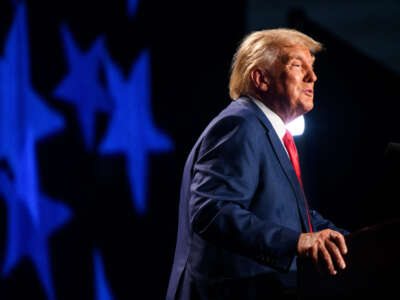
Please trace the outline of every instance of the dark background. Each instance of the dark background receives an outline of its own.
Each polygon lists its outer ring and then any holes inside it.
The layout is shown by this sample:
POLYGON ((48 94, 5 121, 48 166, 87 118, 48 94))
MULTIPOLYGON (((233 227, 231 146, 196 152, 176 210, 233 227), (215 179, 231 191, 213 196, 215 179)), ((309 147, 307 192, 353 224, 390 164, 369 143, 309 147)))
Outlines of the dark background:
MULTIPOLYGON (((180 181, 185 159, 198 136, 212 118, 229 103, 228 86, 231 58, 244 35, 252 30, 280 26, 296 28, 323 43, 326 50, 317 56, 316 67, 317 77, 314 110, 306 116, 306 131, 296 141, 299 150, 305 187, 311 206, 340 226, 353 230, 397 216, 396 205, 398 194, 394 185, 388 186, 386 176, 392 176, 385 167, 384 152, 389 142, 400 142, 398 89, 399 81, 396 60, 381 59, 379 49, 388 54, 392 45, 390 38, 399 29, 394 17, 382 19, 392 25, 383 28, 393 30, 386 40, 369 40, 375 51, 364 51, 362 46, 369 42, 357 43, 360 32, 381 30, 368 24, 343 36, 343 29, 321 24, 324 17, 318 10, 318 18, 310 18, 307 1, 291 5, 291 0, 279 11, 280 19, 268 18, 274 10, 265 10, 265 26, 261 27, 267 1, 140 1, 134 17, 128 18, 125 1, 47 1, 27 2, 30 45, 32 84, 48 105, 64 116, 67 121, 66 129, 57 135, 39 142, 36 146, 41 188, 45 194, 63 201, 74 213, 74 218, 52 236, 49 242, 53 275, 57 299, 94 299, 92 251, 97 248, 102 252, 106 276, 115 299, 163 299, 165 295, 175 247, 180 181), (127 74, 133 62, 144 47, 150 50, 152 69, 152 109, 155 122, 175 143, 173 152, 151 155, 147 214, 137 215, 132 206, 124 155, 105 156, 85 150, 74 108, 67 103, 55 100, 51 93, 67 72, 59 28, 62 23, 67 23, 81 49, 87 49, 99 35, 105 35, 107 51, 127 74)), ((30 259, 23 259, 10 274, 0 280, 0 299, 45 299, 45 295, 30 259)), ((0 45, 3 45, 13 18, 14 6, 9 1, 0 1, 0 45)), ((358 15, 347 16, 362 23, 361 15, 368 14, 362 3, 373 3, 384 12, 399 8, 392 2, 365 1, 359 4, 358 15)), ((0 262, 3 261, 7 217, 4 204, 0 199, 0 262)), ((103 137, 110 118, 107 114, 99 114, 97 120, 97 142, 103 137)), ((329 15, 332 24, 336 19, 329 15)))

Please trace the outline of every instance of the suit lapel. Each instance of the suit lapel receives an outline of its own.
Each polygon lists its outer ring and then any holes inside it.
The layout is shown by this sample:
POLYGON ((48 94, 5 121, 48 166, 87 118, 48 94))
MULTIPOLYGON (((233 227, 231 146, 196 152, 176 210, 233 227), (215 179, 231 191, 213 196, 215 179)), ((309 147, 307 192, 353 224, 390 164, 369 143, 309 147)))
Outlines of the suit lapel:
POLYGON ((287 154, 278 136, 273 128, 271 123, 265 115, 255 103, 250 99, 246 97, 243 97, 235 101, 240 101, 252 110, 253 110, 257 117, 259 119, 266 129, 266 133, 271 144, 274 152, 294 192, 296 196, 297 204, 304 229, 308 228, 307 221, 305 217, 307 214, 305 206, 305 201, 302 189, 293 167, 287 154))

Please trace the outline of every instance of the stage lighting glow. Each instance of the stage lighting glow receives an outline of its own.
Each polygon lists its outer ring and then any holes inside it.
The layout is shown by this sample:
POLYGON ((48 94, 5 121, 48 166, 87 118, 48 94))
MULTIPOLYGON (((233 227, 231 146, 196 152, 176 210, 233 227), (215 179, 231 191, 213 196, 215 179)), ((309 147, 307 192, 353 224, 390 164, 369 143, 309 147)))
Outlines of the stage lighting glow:
POLYGON ((287 123, 287 128, 291 133, 294 136, 302 135, 305 129, 305 120, 303 116, 300 116, 288 124, 287 123))

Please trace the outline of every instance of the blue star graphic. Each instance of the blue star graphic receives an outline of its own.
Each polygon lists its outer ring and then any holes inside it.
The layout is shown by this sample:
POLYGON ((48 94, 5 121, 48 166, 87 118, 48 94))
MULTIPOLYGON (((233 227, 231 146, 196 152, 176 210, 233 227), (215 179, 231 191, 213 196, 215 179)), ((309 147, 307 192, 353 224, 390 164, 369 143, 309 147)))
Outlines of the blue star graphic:
POLYGON ((90 150, 94 147, 96 112, 100 111, 105 112, 111 111, 112 107, 111 102, 107 93, 100 84, 98 75, 102 56, 104 56, 103 51, 105 51, 103 38, 98 38, 86 53, 81 52, 73 39, 71 34, 66 25, 63 25, 61 31, 63 38, 65 51, 67 56, 67 60, 69 68, 69 74, 58 86, 55 90, 54 95, 59 98, 72 103, 75 105, 82 130, 85 144, 87 149, 90 150))
POLYGON ((32 134, 27 137, 26 149, 24 154, 19 162, 14 184, 2 171, 0 174, 0 193, 5 200, 7 209, 7 231, 5 258, 2 272, 4 277, 8 275, 21 258, 25 257, 29 257, 33 263, 40 280, 49 299, 55 299, 47 241, 49 236, 64 225, 70 218, 72 214, 70 210, 64 205, 40 194, 38 190, 38 186, 33 145, 32 134), (31 211, 34 206, 35 211, 31 211))
POLYGON ((139 56, 132 68, 129 78, 124 80, 119 69, 113 63, 109 58, 105 58, 106 64, 106 75, 111 95, 115 102, 116 106, 112 117, 110 126, 100 147, 101 153, 125 153, 127 158, 129 179, 131 183, 132 197, 134 200, 134 206, 139 214, 143 214, 146 210, 148 167, 149 153, 153 153, 167 151, 171 150, 173 146, 169 138, 156 128, 152 119, 150 101, 151 97, 150 92, 150 60, 148 51, 144 50, 139 56))
POLYGON ((132 17, 135 15, 137 8, 139 0, 127 0, 127 6, 128 14, 131 18, 132 17))
POLYGON ((25 5, 19 5, 17 8, 15 18, 7 39, 4 51, 4 57, 0 61, 0 158, 6 158, 13 171, 15 171, 18 159, 21 154, 28 127, 32 131, 33 139, 38 140, 64 128, 64 120, 58 115, 50 110, 31 87, 30 74, 29 48, 28 43, 27 32, 26 9, 25 5))
POLYGON ((7 39, 3 59, 0 60, 0 158, 5 158, 9 164, 14 178, 14 183, 3 173, 0 174, 0 192, 5 201, 7 209, 7 240, 2 272, 3 276, 7 276, 22 257, 29 257, 37 270, 38 276, 49 299, 55 298, 48 254, 47 238, 70 219, 71 212, 66 206, 50 199, 40 193, 38 186, 35 146, 36 141, 56 132, 64 127, 64 120, 49 109, 32 89, 30 82, 29 50, 27 32, 26 9, 25 5, 19 5, 16 9, 16 13, 14 21, 7 39))
POLYGON ((113 300, 114 298, 108 283, 106 279, 104 267, 101 255, 99 251, 95 250, 94 253, 93 257, 94 263, 95 285, 95 299, 98 300, 113 300))

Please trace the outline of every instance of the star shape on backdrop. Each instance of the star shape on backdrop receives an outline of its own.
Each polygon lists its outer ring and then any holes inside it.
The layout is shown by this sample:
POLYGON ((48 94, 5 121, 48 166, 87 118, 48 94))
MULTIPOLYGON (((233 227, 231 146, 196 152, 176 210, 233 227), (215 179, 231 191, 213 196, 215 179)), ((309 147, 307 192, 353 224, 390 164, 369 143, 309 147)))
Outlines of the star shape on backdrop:
POLYGON ((4 52, 4 56, 0 61, 0 158, 5 158, 9 165, 14 178, 14 183, 5 174, 1 174, 0 183, 0 190, 7 208, 7 228, 4 261, 2 269, 2 275, 7 276, 22 257, 28 256, 33 263, 39 278, 49 299, 55 299, 47 243, 47 239, 70 218, 71 212, 66 206, 41 194, 39 190, 38 173, 36 163, 35 142, 64 128, 64 120, 58 115, 47 107, 41 99, 32 89, 30 79, 30 69, 26 9, 25 4, 21 4, 16 7, 14 20, 6 41, 4 52))
POLYGON ((129 17, 133 17, 136 13, 139 0, 127 0, 127 7, 128 15, 129 17))
POLYGON ((96 112, 111 112, 112 108, 112 103, 108 94, 101 85, 99 81, 99 74, 101 59, 105 50, 103 38, 98 38, 87 52, 83 53, 78 47, 66 25, 63 25, 61 29, 66 56, 69 69, 69 73, 60 83, 53 93, 54 96, 68 102, 73 103, 76 108, 79 122, 81 127, 86 148, 89 150, 93 149, 95 138, 96 112))
POLYGON ((44 288, 47 297, 51 300, 55 299, 55 294, 53 284, 51 267, 49 258, 48 239, 52 234, 63 226, 71 217, 72 213, 65 205, 40 194, 38 190, 38 180, 36 172, 34 146, 31 133, 28 135, 25 152, 19 163, 14 184, 2 171, 0 174, 0 193, 5 200, 7 211, 7 232, 5 252, 5 258, 2 270, 3 275, 7 276, 18 262, 24 257, 29 257, 37 271, 39 279, 44 288), (32 217, 32 209, 30 203, 37 208, 38 220, 32 217))
POLYGON ((28 46, 26 11, 26 6, 22 4, 17 7, 13 24, 7 38, 4 50, 4 57, 0 59, 0 158, 6 158, 13 171, 15 171, 16 165, 23 147, 23 141, 25 140, 26 128, 31 128, 34 141, 54 133, 64 128, 64 122, 63 118, 48 108, 38 94, 32 89, 30 77, 29 44, 28 46))
POLYGON ((95 283, 95 299, 98 300, 113 300, 114 298, 106 278, 105 273, 103 261, 100 252, 97 250, 95 250, 93 256, 95 283))
POLYGON ((117 66, 113 63, 109 57, 105 57, 106 76, 110 93, 115 103, 115 110, 111 118, 110 125, 100 146, 100 151, 102 154, 113 153, 125 153, 127 160, 127 167, 129 180, 131 184, 132 197, 136 211, 140 214, 144 214, 146 210, 148 170, 149 153, 155 153, 173 150, 173 142, 163 133, 155 127, 151 112, 150 61, 148 50, 143 50, 133 65, 128 80, 124 79, 121 72, 117 66))

